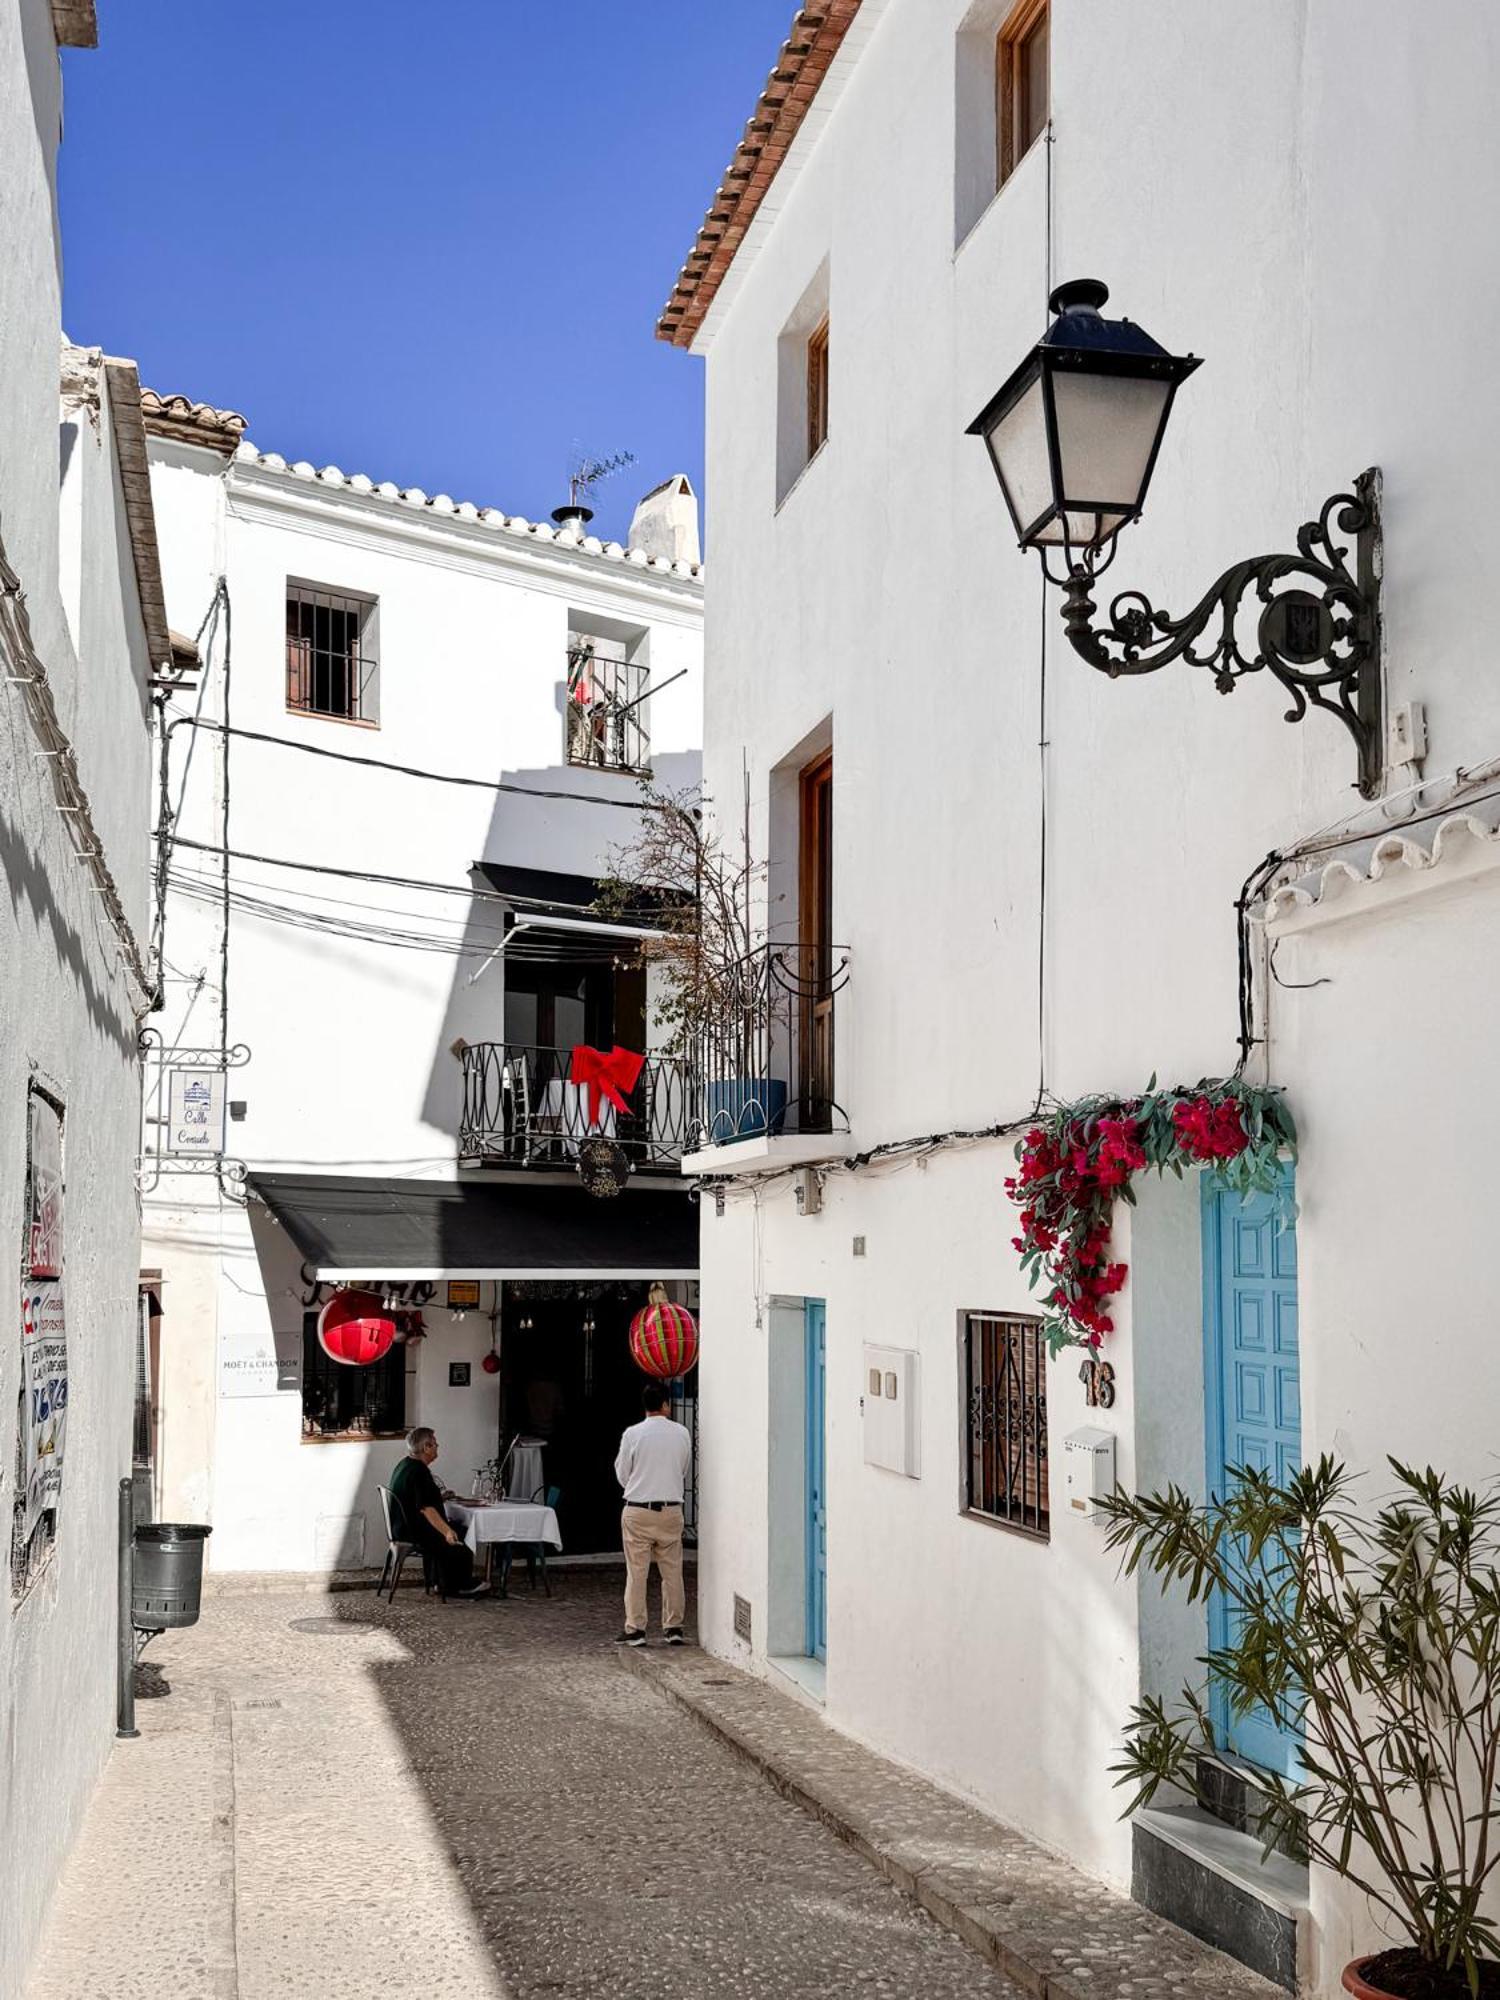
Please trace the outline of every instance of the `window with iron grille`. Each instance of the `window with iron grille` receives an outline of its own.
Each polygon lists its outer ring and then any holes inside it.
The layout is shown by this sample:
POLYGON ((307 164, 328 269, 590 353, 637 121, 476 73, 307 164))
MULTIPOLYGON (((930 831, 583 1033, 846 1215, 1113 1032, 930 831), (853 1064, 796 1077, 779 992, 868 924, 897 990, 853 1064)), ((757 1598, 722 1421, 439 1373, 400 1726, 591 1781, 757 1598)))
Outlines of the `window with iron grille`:
POLYGON ((318 1341, 318 1311, 308 1311, 303 1317, 302 1434, 304 1441, 363 1440, 403 1436, 409 1427, 406 1410, 407 1347, 399 1341, 378 1361, 368 1366, 353 1366, 332 1361, 318 1341))
POLYGON ((286 601, 286 644, 287 706, 289 710, 372 725, 378 722, 378 688, 375 637, 375 601, 289 580, 286 601))
POLYGON ((577 633, 570 638, 567 657, 566 757, 570 765, 636 772, 649 767, 649 740, 646 714, 647 664, 626 658, 627 642, 577 633))
POLYGON ((22 1272, 22 1341, 10 1547, 11 1595, 22 1598, 53 1557, 58 1531, 58 1497, 66 1434, 67 1380, 61 1304, 64 1266, 63 1157, 65 1111, 62 1102, 33 1081, 28 1086, 22 1272))
POLYGON ((1044 1539, 1049 1533, 1045 1336, 1041 1321, 1024 1316, 966 1312, 960 1320, 962 1415, 963 1511, 1044 1539))

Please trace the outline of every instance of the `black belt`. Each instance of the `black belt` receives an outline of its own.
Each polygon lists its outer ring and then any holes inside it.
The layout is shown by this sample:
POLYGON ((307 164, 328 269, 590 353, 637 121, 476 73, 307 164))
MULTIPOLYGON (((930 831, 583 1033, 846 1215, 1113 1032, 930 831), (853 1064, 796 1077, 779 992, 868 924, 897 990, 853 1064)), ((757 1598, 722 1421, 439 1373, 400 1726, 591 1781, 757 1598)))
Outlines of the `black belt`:
POLYGON ((680 1506, 682 1502, 678 1501, 668 1502, 664 1501, 644 1502, 626 1500, 624 1506, 653 1511, 661 1511, 668 1508, 680 1506))

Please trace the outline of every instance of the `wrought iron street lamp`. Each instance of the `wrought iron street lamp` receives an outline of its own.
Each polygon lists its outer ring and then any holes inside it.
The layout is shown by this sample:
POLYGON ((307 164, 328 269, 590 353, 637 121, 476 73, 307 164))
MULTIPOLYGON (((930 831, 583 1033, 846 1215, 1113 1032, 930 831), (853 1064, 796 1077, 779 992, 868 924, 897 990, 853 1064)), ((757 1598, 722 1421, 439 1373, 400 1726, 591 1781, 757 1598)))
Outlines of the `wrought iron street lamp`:
POLYGON ((1298 531, 1296 553, 1253 557, 1229 568, 1182 619, 1157 610, 1141 592, 1129 589, 1112 598, 1106 620, 1096 625, 1092 586, 1114 558, 1119 532, 1140 515, 1178 385, 1200 364, 1194 356, 1174 357, 1132 322, 1102 318, 1108 288, 1092 279, 1059 286, 1049 301, 1057 319, 968 430, 986 443, 1022 548, 1039 550, 1048 579, 1064 589, 1063 620, 1070 642, 1088 663, 1112 677, 1150 673, 1180 658, 1211 672, 1220 691, 1229 694, 1242 676, 1266 670, 1292 695, 1287 720, 1300 721, 1313 706, 1339 717, 1359 751, 1358 788, 1368 798, 1378 791, 1382 769, 1379 593, 1380 535, 1378 471, 1367 471, 1298 531), (1353 569, 1336 535, 1353 537, 1353 569), (1050 567, 1053 550, 1060 552, 1062 575, 1050 567))

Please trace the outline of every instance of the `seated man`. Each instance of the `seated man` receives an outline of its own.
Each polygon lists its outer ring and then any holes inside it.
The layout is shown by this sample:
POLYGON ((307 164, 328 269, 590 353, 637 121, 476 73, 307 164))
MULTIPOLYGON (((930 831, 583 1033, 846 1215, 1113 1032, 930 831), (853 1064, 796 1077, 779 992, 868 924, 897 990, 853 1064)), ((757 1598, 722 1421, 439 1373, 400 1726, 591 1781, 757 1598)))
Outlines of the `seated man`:
POLYGON ((387 1485, 402 1509, 406 1534, 421 1552, 430 1582, 440 1575, 446 1595, 471 1598, 484 1594, 485 1582, 474 1580, 472 1554, 446 1519, 443 1509, 445 1494, 429 1468, 438 1456, 438 1441, 432 1428, 417 1427, 407 1437, 408 1455, 394 1467, 387 1485))

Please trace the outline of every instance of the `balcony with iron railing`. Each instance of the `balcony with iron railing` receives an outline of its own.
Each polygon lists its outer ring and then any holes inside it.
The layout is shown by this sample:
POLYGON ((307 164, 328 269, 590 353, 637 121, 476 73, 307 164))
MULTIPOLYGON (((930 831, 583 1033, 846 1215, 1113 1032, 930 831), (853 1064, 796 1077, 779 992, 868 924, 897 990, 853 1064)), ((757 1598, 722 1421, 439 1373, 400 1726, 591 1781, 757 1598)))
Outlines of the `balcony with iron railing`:
POLYGON ((678 1058, 648 1053, 631 1088, 618 1090, 624 1109, 612 1101, 608 1091, 574 1075, 575 1061, 582 1051, 502 1042, 470 1044, 461 1051, 463 1099, 458 1145, 460 1166, 566 1170, 576 1165, 584 1139, 602 1137, 615 1141, 635 1171, 676 1173, 693 1131, 693 1097, 687 1065, 678 1058))
POLYGON ((567 655, 567 761, 572 766, 637 773, 649 768, 650 752, 645 706, 648 689, 648 668, 643 664, 602 655, 591 640, 582 640, 569 647, 567 655))
POLYGON ((819 944, 766 944, 737 963, 720 982, 710 1017, 696 1039, 694 1058, 694 1150, 735 1145, 745 1141, 847 1134, 850 1122, 837 1096, 835 1015, 838 997, 849 981, 848 947, 819 944))

